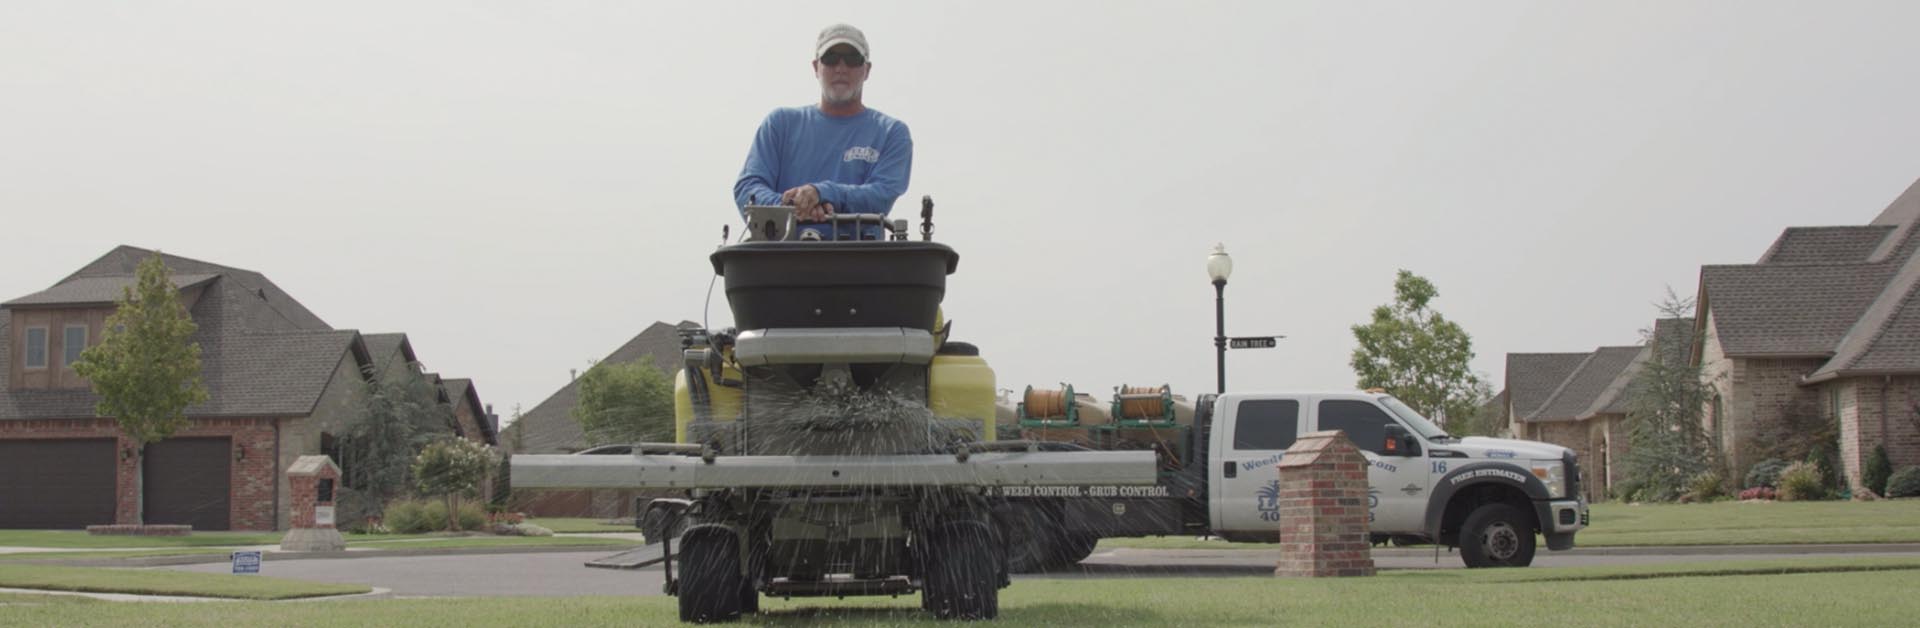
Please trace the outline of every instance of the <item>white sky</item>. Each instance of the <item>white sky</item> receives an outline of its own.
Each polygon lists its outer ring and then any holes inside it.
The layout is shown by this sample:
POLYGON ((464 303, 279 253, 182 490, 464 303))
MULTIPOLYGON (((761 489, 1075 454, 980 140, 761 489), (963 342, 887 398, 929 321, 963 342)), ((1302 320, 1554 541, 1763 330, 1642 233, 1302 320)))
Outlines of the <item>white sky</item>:
MULTIPOLYGON (((754 128, 768 109, 816 99, 808 55, 819 27, 848 20, 868 32, 876 63, 866 101, 912 126, 917 168, 895 215, 915 216, 921 194, 937 199, 938 238, 962 253, 945 305, 960 338, 980 344, 1006 388, 1073 382, 1082 392, 1167 382, 1188 395, 1213 389, 1213 297, 1203 264, 1213 242, 1225 242, 1237 265, 1227 292, 1229 335, 1287 334, 1279 349, 1229 353, 1231 388, 1351 387, 1349 328, 1390 297, 1395 269, 1412 269, 1438 284, 1437 307, 1474 335, 1477 369, 1499 378, 1505 352, 1574 351, 1635 342, 1666 285, 1691 295, 1701 264, 1753 262, 1785 226, 1865 223, 1920 175, 1920 3, 1647 2, 1643 3, 1009 3, 243 2, 5 2, 0 13, 0 300, 34 293, 122 242, 263 272, 335 327, 408 334, 429 369, 471 379, 502 416, 533 405, 654 320, 699 319, 720 226, 736 220, 729 194, 754 128)), ((715 294, 712 324, 727 324, 725 301, 715 294)))

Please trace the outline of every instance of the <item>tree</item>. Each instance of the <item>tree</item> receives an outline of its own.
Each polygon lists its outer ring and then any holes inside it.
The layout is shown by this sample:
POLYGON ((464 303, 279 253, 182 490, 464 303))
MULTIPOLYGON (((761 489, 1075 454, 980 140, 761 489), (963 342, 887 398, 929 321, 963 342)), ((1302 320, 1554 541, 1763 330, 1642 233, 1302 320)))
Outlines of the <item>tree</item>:
POLYGON ((1468 368, 1474 355, 1469 335, 1458 325, 1429 307, 1439 293, 1431 282, 1406 270, 1398 271, 1394 302, 1374 308, 1370 323, 1351 327, 1359 346, 1353 352, 1350 363, 1357 376, 1359 388, 1383 388, 1408 405, 1442 423, 1469 421, 1490 396, 1488 386, 1468 368))
POLYGON ((571 413, 593 444, 671 441, 674 433, 673 394, 671 384, 663 374, 652 366, 651 357, 644 357, 637 361, 617 364, 603 362, 595 364, 580 379, 578 403, 571 413))
POLYGON ((373 372, 363 386, 358 416, 347 428, 340 446, 340 464, 344 472, 345 485, 354 491, 342 494, 342 508, 347 514, 346 521, 359 522, 362 518, 382 513, 385 504, 409 491, 412 483, 411 465, 423 448, 435 439, 451 433, 445 408, 436 402, 430 391, 431 383, 418 371, 408 366, 405 371, 393 374, 373 372))
POLYGON ((458 517, 460 498, 475 495, 495 464, 491 448, 463 438, 454 437, 437 440, 422 450, 411 467, 419 491, 426 496, 441 496, 446 500, 449 530, 461 531, 458 517))
POLYGON ((156 251, 137 266, 135 285, 124 288, 113 313, 108 317, 99 343, 84 350, 73 369, 88 380, 98 398, 96 413, 113 418, 126 438, 134 443, 136 460, 135 485, 136 519, 144 524, 144 455, 147 445, 166 438, 190 424, 184 409, 209 398, 201 377, 200 345, 190 340, 197 327, 180 301, 161 254, 156 251))
MULTIPOLYGON (((1624 465, 1629 482, 1641 484, 1640 498, 1659 502, 1677 498, 1688 491, 1690 480, 1708 471, 1719 472, 1722 477, 1732 477, 1721 468, 1718 451, 1704 425, 1702 414, 1711 397, 1711 389, 1703 379, 1701 366, 1692 362, 1687 337, 1675 334, 1662 337, 1646 329, 1642 336, 1653 352, 1629 385, 1629 409, 1626 423, 1629 446, 1624 465)), ((1669 289, 1664 300, 1655 304, 1663 319, 1683 319, 1693 316, 1694 302, 1677 296, 1669 289)))

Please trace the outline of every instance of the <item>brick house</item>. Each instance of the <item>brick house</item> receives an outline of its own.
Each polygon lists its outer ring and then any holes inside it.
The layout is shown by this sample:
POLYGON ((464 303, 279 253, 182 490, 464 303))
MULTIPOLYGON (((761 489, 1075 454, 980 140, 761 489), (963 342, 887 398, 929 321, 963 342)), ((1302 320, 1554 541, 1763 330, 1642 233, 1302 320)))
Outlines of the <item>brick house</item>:
MULTIPOLYGON (((511 453, 542 454, 574 453, 589 448, 591 443, 571 412, 578 402, 579 382, 577 376, 513 422, 501 435, 502 447, 511 453)), ((518 490, 513 495, 515 509, 538 516, 569 516, 618 517, 630 515, 637 490, 518 490)), ((677 325, 664 322, 655 322, 603 359, 600 363, 623 364, 648 358, 650 363, 670 378, 680 369, 682 348, 677 328, 699 328, 697 323, 683 321, 677 325)))
POLYGON ((185 523, 199 530, 278 530, 289 525, 287 469, 299 456, 318 453, 359 414, 359 396, 375 360, 358 331, 334 329, 260 273, 174 256, 163 256, 186 309, 198 327, 192 339, 202 347, 202 376, 210 397, 186 410, 190 424, 170 438, 147 446, 144 474, 113 421, 94 412, 98 398, 70 366, 85 346, 97 341, 122 289, 134 282, 135 267, 152 252, 122 245, 45 290, 0 303, 0 410, 0 502, 0 528, 74 528, 103 523, 138 523, 138 504, 145 502, 145 523, 185 523))
POLYGON ((1714 392, 1702 419, 1720 444, 1734 478, 1738 478, 1772 446, 1817 422, 1825 422, 1838 432, 1838 453, 1847 483, 1858 488, 1864 461, 1876 445, 1885 445, 1896 468, 1920 464, 1920 323, 1920 257, 1913 254, 1920 241, 1914 225, 1920 218, 1920 182, 1914 184, 1867 225, 1787 228, 1755 264, 1702 266, 1693 357, 1714 392))
POLYGON ((1508 354, 1506 375, 1513 402, 1510 410, 1516 437, 1558 444, 1574 450, 1582 462, 1582 485, 1590 501, 1601 501, 1620 477, 1616 468, 1627 447, 1626 419, 1629 397, 1625 391, 1650 351, 1644 346, 1601 347, 1590 353, 1541 354, 1508 354))
MULTIPOLYGON (((1603 501, 1617 484, 1625 480, 1623 460, 1630 448, 1627 420, 1633 401, 1633 385, 1644 364, 1653 356, 1652 346, 1687 347, 1693 318, 1674 318, 1655 321, 1649 345, 1602 347, 1588 353, 1509 353, 1506 362, 1506 390, 1497 398, 1507 400, 1505 411, 1513 437, 1552 443, 1574 449, 1582 462, 1583 486, 1590 501, 1603 501)), ((1678 351, 1669 351, 1670 359, 1683 359, 1678 351)))

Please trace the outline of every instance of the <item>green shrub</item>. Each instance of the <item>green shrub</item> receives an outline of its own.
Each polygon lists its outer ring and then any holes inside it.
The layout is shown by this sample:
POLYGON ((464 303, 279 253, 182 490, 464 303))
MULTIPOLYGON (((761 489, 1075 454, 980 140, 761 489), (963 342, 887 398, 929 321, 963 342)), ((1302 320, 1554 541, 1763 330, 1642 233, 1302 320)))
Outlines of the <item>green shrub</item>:
POLYGON ((1889 480, 1893 474, 1892 465, 1885 448, 1881 445, 1875 447, 1865 464, 1862 473, 1862 482, 1865 487, 1871 490, 1876 494, 1884 496, 1887 494, 1889 480))
POLYGON ((399 500, 391 503, 386 507, 383 522, 390 531, 400 534, 417 534, 433 531, 441 528, 445 519, 444 505, 436 517, 429 508, 439 503, 413 500, 399 500))
POLYGON ((1795 462, 1779 474, 1777 487, 1779 499, 1783 501, 1803 501, 1824 499, 1828 495, 1822 470, 1816 464, 1809 462, 1795 462))
POLYGON ((1745 486, 1750 488, 1762 486, 1777 487, 1779 475, 1790 465, 1786 461, 1770 458, 1761 461, 1753 465, 1748 472, 1745 479, 1745 486))
POLYGON ((1708 470, 1695 475, 1688 481, 1688 495, 1693 501, 1704 502, 1723 496, 1725 492, 1723 479, 1718 471, 1708 470))
POLYGON ((1886 497, 1920 497, 1920 467, 1910 466, 1892 474, 1887 483, 1886 497))
POLYGON ((1833 449, 1831 444, 1823 444, 1814 447, 1809 451, 1807 462, 1816 465, 1821 471, 1821 478, 1822 486, 1829 492, 1836 491, 1843 486, 1835 463, 1837 456, 1833 449))

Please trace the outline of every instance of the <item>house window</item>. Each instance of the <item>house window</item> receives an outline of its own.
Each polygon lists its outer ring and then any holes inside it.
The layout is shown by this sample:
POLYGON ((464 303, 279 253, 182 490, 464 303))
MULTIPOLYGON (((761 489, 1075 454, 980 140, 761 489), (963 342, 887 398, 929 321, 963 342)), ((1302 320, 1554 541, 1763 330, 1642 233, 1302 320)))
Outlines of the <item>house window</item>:
POLYGON ((84 325, 68 325, 63 328, 63 351, 64 365, 69 368, 80 360, 82 351, 86 348, 88 340, 88 327, 84 325))
POLYGON ((45 327, 29 327, 25 330, 25 353, 23 367, 29 369, 40 369, 47 367, 48 349, 48 336, 49 330, 45 327))

